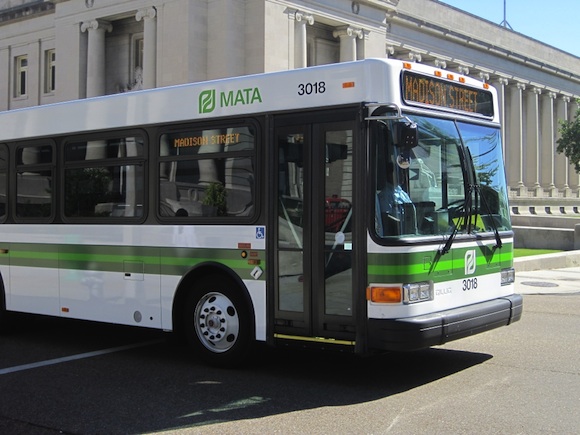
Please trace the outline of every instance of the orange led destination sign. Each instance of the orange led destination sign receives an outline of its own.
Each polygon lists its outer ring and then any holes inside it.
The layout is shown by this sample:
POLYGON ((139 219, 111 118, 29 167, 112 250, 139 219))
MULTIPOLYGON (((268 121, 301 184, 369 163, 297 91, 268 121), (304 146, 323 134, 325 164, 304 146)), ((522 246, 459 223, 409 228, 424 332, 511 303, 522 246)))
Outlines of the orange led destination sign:
POLYGON ((240 133, 231 133, 229 134, 223 134, 201 135, 177 138, 173 139, 173 144, 174 148, 189 147, 197 147, 207 145, 230 145, 240 143, 240 133))
POLYGON ((404 71, 402 84, 403 98, 407 103, 417 103, 441 107, 466 112, 475 113, 489 117, 493 116, 493 97, 491 92, 470 87, 434 77, 426 76, 406 71, 404 71))

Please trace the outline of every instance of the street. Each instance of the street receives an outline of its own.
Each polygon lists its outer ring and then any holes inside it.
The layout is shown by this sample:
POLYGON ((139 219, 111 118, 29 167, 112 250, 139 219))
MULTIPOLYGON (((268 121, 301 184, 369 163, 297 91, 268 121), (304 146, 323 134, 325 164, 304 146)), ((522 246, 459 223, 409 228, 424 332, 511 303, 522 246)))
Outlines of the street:
POLYGON ((525 294, 523 320, 509 326, 424 351, 359 358, 348 355, 277 349, 257 349, 247 369, 223 370, 208 367, 160 332, 116 326, 24 316, 13 318, 11 330, 0 335, 0 432, 6 434, 119 434, 123 433, 238 434, 406 434, 410 433, 451 434, 577 433, 580 423, 580 294, 580 286, 573 283, 580 272, 567 269, 563 272, 527 272, 518 277, 517 290, 525 294))

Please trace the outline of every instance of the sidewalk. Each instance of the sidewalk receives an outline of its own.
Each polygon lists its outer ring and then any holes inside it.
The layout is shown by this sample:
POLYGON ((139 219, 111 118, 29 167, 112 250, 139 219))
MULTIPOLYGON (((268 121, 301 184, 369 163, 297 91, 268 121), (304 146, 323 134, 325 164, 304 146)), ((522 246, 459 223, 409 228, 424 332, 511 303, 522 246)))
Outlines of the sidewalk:
POLYGON ((515 283, 516 289, 516 293, 525 294, 569 294, 576 293, 580 294, 580 251, 568 251, 566 252, 525 257, 521 257, 514 260, 514 267, 516 271, 516 278, 515 283))

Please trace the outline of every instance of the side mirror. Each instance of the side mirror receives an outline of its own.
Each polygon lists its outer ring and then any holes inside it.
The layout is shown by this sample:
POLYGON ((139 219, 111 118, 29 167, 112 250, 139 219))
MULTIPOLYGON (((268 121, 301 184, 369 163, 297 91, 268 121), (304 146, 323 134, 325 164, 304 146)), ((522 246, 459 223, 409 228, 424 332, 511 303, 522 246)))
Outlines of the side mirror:
POLYGON ((403 121, 395 123, 396 127, 397 146, 406 149, 410 149, 416 147, 418 144, 418 131, 417 124, 411 121, 403 121))

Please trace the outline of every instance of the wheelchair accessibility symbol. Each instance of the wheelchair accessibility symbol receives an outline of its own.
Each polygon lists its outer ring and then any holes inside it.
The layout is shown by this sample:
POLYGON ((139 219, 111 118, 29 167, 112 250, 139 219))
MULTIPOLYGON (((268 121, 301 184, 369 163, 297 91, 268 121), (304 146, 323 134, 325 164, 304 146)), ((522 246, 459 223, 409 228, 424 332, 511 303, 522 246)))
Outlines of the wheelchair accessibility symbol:
POLYGON ((265 227, 256 227, 256 239, 259 240, 265 239, 265 227))

